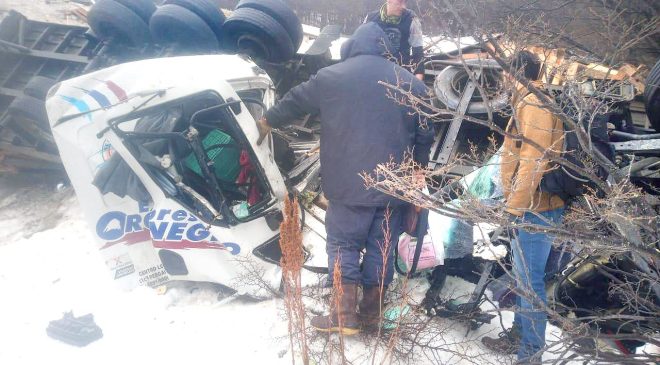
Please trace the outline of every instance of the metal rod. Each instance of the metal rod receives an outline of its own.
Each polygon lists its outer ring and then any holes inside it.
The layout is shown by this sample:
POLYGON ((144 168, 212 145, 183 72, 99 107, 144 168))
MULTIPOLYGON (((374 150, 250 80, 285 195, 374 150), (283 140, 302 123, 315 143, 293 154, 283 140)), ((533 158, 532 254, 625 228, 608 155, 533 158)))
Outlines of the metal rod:
POLYGON ((441 60, 432 60, 425 63, 425 67, 432 67, 434 63, 446 66, 453 66, 473 68, 482 69, 492 69, 501 70, 502 68, 501 66, 492 64, 482 64, 478 63, 474 64, 465 64, 461 62, 457 61, 441 60))
POLYGON ((614 130, 610 132, 612 135, 630 140, 643 140, 660 139, 660 133, 650 134, 635 134, 619 131, 614 130))

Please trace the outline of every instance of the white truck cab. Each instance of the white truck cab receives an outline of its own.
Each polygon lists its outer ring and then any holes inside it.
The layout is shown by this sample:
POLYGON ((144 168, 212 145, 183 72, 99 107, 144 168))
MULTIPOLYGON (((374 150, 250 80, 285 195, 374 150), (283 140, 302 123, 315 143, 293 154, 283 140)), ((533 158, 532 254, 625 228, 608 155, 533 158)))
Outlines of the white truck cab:
MULTIPOLYGON (((62 82, 51 89, 46 102, 49 120, 62 160, 105 262, 120 286, 127 289, 140 285, 155 287, 172 280, 199 281, 218 283, 231 287, 239 292, 256 294, 262 288, 246 286, 246 276, 258 273, 264 281, 277 288, 281 281, 279 238, 282 200, 288 192, 283 177, 275 162, 270 141, 257 146, 258 132, 255 121, 275 102, 274 87, 269 76, 249 60, 235 55, 211 55, 152 59, 118 65, 62 82)), ((310 214, 302 235, 308 256, 307 267, 322 271, 327 265, 323 224, 310 214)))

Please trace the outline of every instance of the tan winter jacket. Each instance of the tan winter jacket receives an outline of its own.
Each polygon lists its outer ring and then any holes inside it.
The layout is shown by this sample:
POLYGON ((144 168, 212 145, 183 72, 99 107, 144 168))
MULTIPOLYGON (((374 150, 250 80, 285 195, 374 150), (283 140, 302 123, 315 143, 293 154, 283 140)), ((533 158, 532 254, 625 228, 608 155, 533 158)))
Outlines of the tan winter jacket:
POLYGON ((542 212, 559 208, 564 206, 563 200, 558 196, 539 192, 538 188, 542 177, 550 169, 548 157, 561 153, 563 146, 563 126, 560 119, 547 110, 542 108, 539 99, 522 87, 513 99, 514 115, 509 122, 507 130, 510 134, 517 135, 534 142, 538 147, 521 139, 513 138, 506 136, 504 140, 501 173, 506 205, 506 211, 517 216, 522 216, 525 211, 542 212))

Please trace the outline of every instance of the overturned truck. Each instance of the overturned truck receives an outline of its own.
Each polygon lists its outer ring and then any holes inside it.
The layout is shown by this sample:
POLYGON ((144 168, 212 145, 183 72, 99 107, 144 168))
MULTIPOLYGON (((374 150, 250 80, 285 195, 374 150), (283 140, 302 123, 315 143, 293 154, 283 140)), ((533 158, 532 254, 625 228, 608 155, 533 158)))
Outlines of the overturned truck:
MULTIPOLYGON (((227 19, 218 9, 197 9, 195 1, 173 1, 161 7, 129 9, 119 1, 106 0, 90 10, 91 33, 75 27, 50 54, 33 48, 40 43, 14 33, 1 50, 12 54, 11 76, 21 81, 9 97, 16 98, 32 91, 26 84, 37 76, 53 78, 48 86, 41 85, 35 107, 44 108, 43 115, 18 115, 12 107, 3 117, 11 127, 12 145, 28 148, 12 150, 29 152, 39 147, 28 140, 31 132, 14 133, 35 120, 44 125, 38 137, 46 140, 55 166, 60 158, 78 196, 101 253, 115 280, 127 290, 140 284, 155 287, 174 280, 213 282, 229 286, 241 293, 260 295, 264 286, 247 284, 246 276, 256 273, 271 287, 279 287, 281 279, 279 233, 284 195, 295 190, 309 204, 303 209, 302 226, 307 269, 324 273, 327 265, 318 154, 314 152, 319 138, 318 119, 311 115, 289 129, 274 132, 267 142, 257 146, 258 131, 255 123, 283 92, 321 68, 338 60, 339 28, 330 26, 310 35, 287 7, 261 8, 256 1, 242 1, 238 11, 227 19), (47 57, 64 62, 65 43, 74 38, 87 44, 84 53, 72 58, 76 66, 74 73, 51 73, 52 67, 23 70, 23 65, 58 64, 47 57), (124 18, 136 27, 120 27, 124 18)), ((429 54, 426 79, 436 92, 434 104, 457 112, 450 122, 437 124, 430 168, 439 167, 474 145, 486 146, 491 131, 464 123, 462 115, 483 114, 492 94, 481 96, 465 71, 465 66, 483 72, 478 78, 488 89, 501 80, 501 69, 492 61, 484 61, 475 41, 429 54), (464 57, 455 57, 460 47, 464 57)), ((640 113, 630 105, 644 101, 626 86, 621 88, 622 101, 611 134, 619 168, 628 170, 631 179, 652 192, 660 182, 659 135, 636 121, 640 113)), ((596 262, 591 258, 572 262, 550 284, 552 305, 565 317, 586 315, 602 309, 616 311, 626 306, 618 299, 589 291, 607 281, 599 270, 611 261, 596 262), (577 297, 594 299, 580 302, 573 299, 577 297)), ((467 273, 479 285, 473 300, 480 301, 490 277, 496 274, 486 263, 444 261, 450 274, 466 275, 465 267, 482 272, 481 276, 467 273)), ((658 127, 657 113, 659 65, 650 73, 645 102, 653 126, 658 127)), ((477 312, 479 302, 451 307, 432 305, 434 313, 462 314, 482 322, 491 320, 477 312)), ((625 331, 658 331, 657 317, 626 324, 625 331)), ((476 166, 456 166, 452 176, 479 175, 476 166)), ((507 96, 499 94, 495 104, 506 109, 507 96)), ((621 343, 621 351, 632 351, 638 342, 621 343)), ((619 323, 604 323, 603 328, 610 331, 621 328, 619 323)), ((471 225, 461 221, 457 226, 471 231, 471 225)), ((504 122, 504 113, 496 115, 496 122, 504 122)), ((472 247, 461 254, 470 259, 472 247)))
MULTIPOLYGON (((253 63, 235 55, 220 55, 153 59, 120 65, 62 82, 51 90, 47 103, 48 114, 63 162, 97 239, 100 250, 116 279, 128 287, 138 284, 157 286, 174 279, 222 283, 229 286, 249 269, 256 267, 273 287, 279 287, 279 228, 282 218, 282 199, 288 192, 269 143, 257 146, 258 131, 255 122, 275 100, 274 87, 269 77, 253 63), (103 95, 112 103, 109 107, 90 110, 81 106, 90 96, 83 90, 92 90, 103 95)), ((307 214, 304 239, 308 255, 307 265, 319 268, 325 267, 324 232, 312 229, 314 216, 307 214)), ((317 219, 315 227, 323 227, 317 219)))

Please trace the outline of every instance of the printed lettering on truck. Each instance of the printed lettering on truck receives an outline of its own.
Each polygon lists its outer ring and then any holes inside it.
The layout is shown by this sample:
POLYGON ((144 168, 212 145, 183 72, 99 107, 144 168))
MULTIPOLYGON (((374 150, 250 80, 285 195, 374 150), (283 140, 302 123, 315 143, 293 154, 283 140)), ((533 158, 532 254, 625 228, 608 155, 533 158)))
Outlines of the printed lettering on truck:
POLYGON ((233 255, 240 254, 240 247, 237 243, 221 242, 208 231, 207 225, 192 214, 183 209, 177 210, 164 209, 156 210, 149 210, 147 204, 139 203, 139 214, 129 214, 119 211, 111 211, 104 214, 96 221, 96 234, 106 243, 100 250, 119 244, 129 245, 151 240, 154 247, 166 249, 207 249, 226 250, 233 255))

